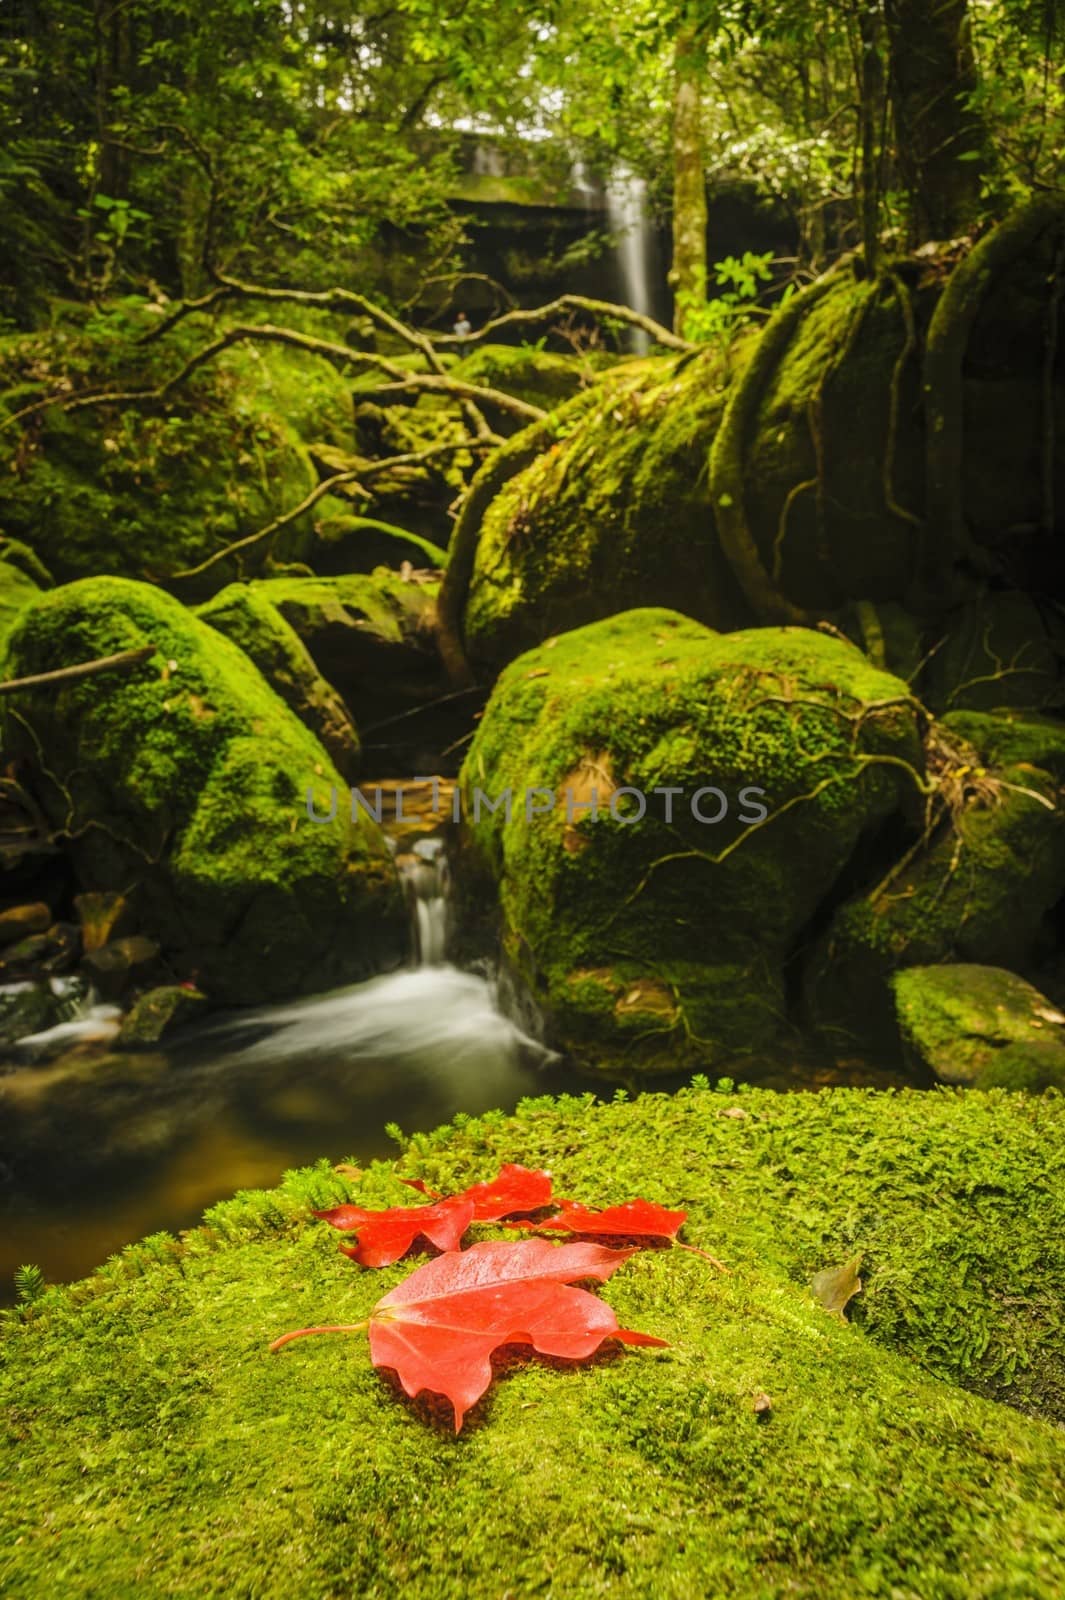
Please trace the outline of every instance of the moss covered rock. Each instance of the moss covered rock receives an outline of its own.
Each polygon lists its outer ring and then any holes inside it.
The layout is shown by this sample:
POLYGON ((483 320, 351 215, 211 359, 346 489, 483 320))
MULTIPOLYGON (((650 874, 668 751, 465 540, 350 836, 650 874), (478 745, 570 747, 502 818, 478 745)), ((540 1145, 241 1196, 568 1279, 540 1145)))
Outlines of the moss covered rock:
POLYGON ((893 860, 881 862, 874 884, 839 905, 809 957, 804 982, 809 1015, 825 1035, 839 1046, 895 1051, 897 1035, 889 977, 900 968, 954 962, 1007 966, 1023 973, 1047 953, 1053 938, 1045 919, 1065 892, 1065 831, 1060 784, 1065 758, 1065 730, 1045 718, 1030 723, 1015 716, 957 712, 944 719, 931 741, 940 798, 928 829, 917 837, 897 840, 893 860))
POLYGON ((731 1276, 680 1250, 641 1251, 600 1291, 623 1323, 667 1338, 665 1351, 624 1351, 581 1367, 512 1358, 458 1439, 426 1398, 412 1404, 370 1366, 364 1338, 309 1340, 271 1357, 266 1342, 294 1326, 361 1320, 412 1264, 361 1273, 337 1253, 335 1233, 308 1211, 351 1198, 369 1207, 410 1201, 391 1163, 374 1163, 354 1188, 326 1163, 218 1205, 182 1240, 154 1234, 72 1288, 36 1291, 0 1337, 0 1391, 6 1413, 0 1578, 12 1600, 134 1593, 199 1597, 386 1594, 409 1600, 497 1600, 501 1594, 735 1596, 739 1600, 853 1600, 856 1594, 926 1600, 1044 1600, 1065 1586, 1065 1435, 1047 1419, 1062 1415, 1065 1204, 1060 1159, 1064 1103, 991 1093, 724 1095, 702 1090, 596 1107, 589 1097, 537 1101, 411 1141, 401 1170, 447 1191, 493 1174, 503 1159, 551 1169, 558 1192, 603 1205, 639 1195, 689 1211, 685 1237, 725 1259, 731 1276), (852 1327, 825 1313, 808 1289, 815 1272, 861 1253, 865 1288, 849 1308, 852 1327))
POLYGON ((0 536, 0 645, 6 636, 16 618, 24 607, 33 601, 41 591, 50 587, 52 583, 51 575, 31 550, 19 541, 0 536))
MULTIPOLYGON (((330 364, 300 351, 278 347, 235 346, 203 367, 161 407, 125 403, 66 411, 55 405, 0 436, 0 526, 32 545, 60 580, 107 572, 138 578, 182 571, 297 505, 318 481, 306 447, 316 438, 342 444, 350 438, 352 407, 346 383, 330 364)), ((87 323, 79 310, 48 333, 14 335, 0 341, 0 408, 20 409, 72 383, 79 388, 143 389, 174 373, 207 339, 190 325, 149 346, 135 342, 159 320, 145 302, 135 300, 114 306, 87 323)), ((309 516, 280 535, 280 553, 303 557, 314 543, 309 516)), ((236 561, 218 565, 200 586, 207 593, 242 572, 236 561)))
POLYGON ((206 1010, 206 997, 197 989, 180 985, 165 985, 148 991, 138 997, 123 1020, 115 1041, 116 1048, 141 1049, 154 1045, 206 1010))
POLYGON ((917 1062, 943 1083, 1037 1091, 1052 1087, 1065 1091, 1065 1017, 1037 989, 1014 974, 1001 968, 969 964, 946 964, 941 966, 908 968, 896 974, 892 981, 899 1024, 904 1042, 917 1062))
MULTIPOLYGON (((713 627, 739 626, 752 618, 719 550, 706 482, 706 457, 725 404, 720 357, 709 350, 695 358, 629 361, 606 375, 598 386, 560 409, 534 460, 503 486, 484 517, 462 623, 470 660, 497 666, 552 635, 642 603, 674 606, 713 627)), ((508 446, 518 460, 536 427, 508 446)))
POLYGON ((358 774, 360 739, 345 702, 319 672, 310 653, 297 633, 265 595, 248 584, 231 584, 199 609, 196 615, 242 648, 280 697, 321 742, 342 777, 352 781, 358 774))
POLYGON ((921 778, 917 707, 901 682, 870 666, 858 650, 831 637, 804 629, 764 629, 721 636, 675 613, 646 608, 557 637, 511 664, 499 679, 462 769, 463 805, 473 855, 499 884, 505 953, 551 1016, 556 1036, 586 1067, 667 1070, 733 1056, 766 1044, 786 1018, 783 966, 796 940, 870 826, 890 815, 921 778), (511 791, 511 817, 500 801, 511 791))
POLYGON ((401 897, 385 841, 369 818, 350 819, 343 803, 333 824, 317 826, 307 818, 307 788, 326 794, 341 781, 324 749, 272 690, 242 650, 158 589, 120 578, 85 579, 45 594, 22 614, 9 639, 3 669, 7 676, 26 675, 151 644, 154 655, 125 673, 99 675, 50 691, 32 691, 4 703, 4 747, 32 763, 38 795, 54 828, 65 837, 84 889, 130 891, 140 929, 156 938, 177 978, 199 977, 205 990, 220 1001, 251 1002, 349 980, 398 958, 406 938, 401 897))
POLYGON ((398 572, 382 567, 369 574, 354 574, 333 578, 287 577, 256 580, 250 587, 253 594, 270 603, 304 643, 319 671, 344 699, 359 725, 377 722, 432 697, 446 688, 432 638, 437 584, 433 579, 404 579, 398 572))

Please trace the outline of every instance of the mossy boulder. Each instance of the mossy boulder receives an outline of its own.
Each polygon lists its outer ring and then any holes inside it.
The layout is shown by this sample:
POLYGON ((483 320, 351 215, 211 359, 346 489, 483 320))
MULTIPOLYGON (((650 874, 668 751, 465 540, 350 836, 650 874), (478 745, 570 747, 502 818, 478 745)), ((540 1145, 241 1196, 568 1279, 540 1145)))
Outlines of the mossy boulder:
POLYGON ((320 741, 341 775, 350 781, 358 775, 360 739, 345 702, 318 670, 308 649, 294 629, 262 592, 247 584, 231 584, 196 611, 199 617, 242 648, 279 696, 320 741))
POLYGON ((0 536, 0 646, 22 608, 33 601, 42 590, 52 586, 51 575, 31 550, 19 541, 0 536))
POLYGON ((902 1039, 916 1061, 943 1083, 1039 1092, 1051 1086, 1065 1092, 1065 1016, 1037 989, 1006 969, 970 964, 947 964, 938 966, 906 968, 891 980, 902 1039))
POLYGON ((826 1038, 841 1049, 861 1047, 895 1054, 898 1037, 889 979, 899 968, 953 962, 1009 967, 1025 973, 1048 954, 1054 939, 1047 918, 1065 893, 1065 826, 1059 774, 1065 771, 1065 730, 1045 718, 1029 723, 1014 715, 956 712, 943 719, 931 742, 943 804, 931 812, 932 824, 922 835, 898 838, 892 856, 879 862, 874 883, 837 906, 806 962, 804 985, 808 1015, 826 1038))
POLYGON ((857 648, 805 629, 763 629, 722 636, 671 611, 644 608, 560 636, 513 662, 499 678, 462 770, 463 806, 472 857, 499 885, 505 953, 551 1018, 555 1036, 584 1067, 660 1071, 725 1059, 765 1045, 780 1029, 786 1014, 784 966, 791 949, 867 831, 892 814, 920 780, 922 757, 916 705, 903 683, 870 666, 857 648), (499 801, 511 791, 511 816, 499 801))
MULTIPOLYGON (((32 546, 60 581, 108 571, 133 578, 160 577, 192 567, 221 547, 265 525, 303 500, 318 480, 306 446, 318 438, 340 444, 349 440, 353 407, 345 381, 330 364, 286 347, 235 346, 198 370, 162 407, 127 402, 66 411, 56 404, 0 436, 0 526, 32 546)), ((68 386, 140 391, 174 373, 207 339, 189 325, 150 345, 135 342, 158 323, 158 308, 133 298, 87 320, 85 310, 73 312, 50 331, 0 339, 0 409, 18 410, 68 386)), ((314 545, 313 521, 310 515, 280 534, 277 550, 288 557, 304 557, 314 545)), ((219 565, 192 587, 204 595, 242 572, 235 560, 219 565)))
POLYGON ((726 400, 720 358, 711 350, 693 358, 655 358, 625 363, 607 374, 596 387, 560 408, 548 429, 534 425, 506 447, 517 462, 538 439, 540 454, 502 486, 483 519, 463 620, 465 647, 472 661, 497 667, 551 635, 644 603, 675 607, 713 627, 732 627, 753 619, 720 552, 706 482, 706 459, 726 400))
POLYGON ((0 1336, 0 1390, 6 1414, 0 1577, 11 1600, 148 1593, 200 1597, 386 1594, 405 1600, 497 1600, 503 1594, 734 1596, 738 1600, 853 1600, 856 1595, 934 1600, 1043 1600, 1065 1588, 1063 1378, 1060 1301, 1065 1289, 1065 1198, 1059 1157, 1065 1102, 991 1093, 716 1094, 705 1089, 601 1106, 584 1097, 536 1101, 410 1141, 401 1170, 449 1193, 513 1160, 551 1169, 557 1191, 603 1205, 640 1195, 689 1212, 684 1236, 727 1262, 728 1276, 683 1250, 640 1251, 599 1291, 624 1325, 658 1333, 668 1349, 617 1351, 581 1367, 512 1356, 458 1439, 427 1397, 411 1404, 370 1364, 363 1336, 309 1340, 271 1357, 266 1343, 295 1326, 360 1321, 413 1264, 359 1273, 337 1251, 335 1233, 309 1210, 351 1199, 368 1207, 410 1202, 391 1162, 373 1163, 354 1187, 324 1162, 288 1176, 281 1188, 226 1200, 180 1240, 156 1233, 71 1288, 35 1288, 0 1336), (853 1326, 825 1312, 809 1291, 813 1275, 860 1253, 865 1288, 848 1309, 853 1326))
POLYGON ((270 603, 299 637, 320 672, 349 706, 358 725, 376 723, 434 696, 446 688, 433 637, 437 582, 430 578, 404 578, 397 572, 380 566, 371 574, 351 574, 335 578, 285 577, 257 580, 249 586, 252 594, 270 603))
POLYGON ((122 578, 85 579, 45 594, 23 612, 7 643, 4 675, 22 676, 149 645, 153 656, 124 673, 104 674, 4 701, 3 747, 30 763, 40 802, 75 863, 83 889, 127 893, 141 930, 156 939, 176 978, 195 978, 214 999, 242 1004, 348 981, 398 959, 407 937, 401 895, 384 838, 368 817, 351 818, 341 803, 335 824, 317 825, 307 817, 306 792, 342 788, 339 776, 322 746, 277 696, 242 650, 158 589, 122 578))
MULTIPOLYGON (((594 353, 587 359, 526 345, 511 346, 487 343, 480 344, 459 359, 451 369, 451 375, 463 381, 499 390, 547 410, 553 409, 594 380, 610 361, 594 353)), ((492 423, 506 431, 514 431, 513 419, 492 410, 492 423)))

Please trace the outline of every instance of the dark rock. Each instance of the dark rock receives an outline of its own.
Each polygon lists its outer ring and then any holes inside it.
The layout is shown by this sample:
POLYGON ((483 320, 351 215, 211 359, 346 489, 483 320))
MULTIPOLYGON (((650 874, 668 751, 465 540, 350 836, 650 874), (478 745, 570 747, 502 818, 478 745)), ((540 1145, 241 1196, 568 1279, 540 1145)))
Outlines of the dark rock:
POLYGON ((51 909, 41 901, 9 908, 0 913, 0 947, 15 945, 31 936, 44 933, 52 923, 51 909))

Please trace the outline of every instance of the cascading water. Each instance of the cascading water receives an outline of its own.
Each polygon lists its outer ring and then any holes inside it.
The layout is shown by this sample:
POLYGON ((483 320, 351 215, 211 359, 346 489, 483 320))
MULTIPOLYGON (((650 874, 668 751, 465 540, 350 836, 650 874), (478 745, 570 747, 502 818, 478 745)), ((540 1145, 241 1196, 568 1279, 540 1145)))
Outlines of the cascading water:
POLYGON ((409 1132, 517 1102, 521 1097, 569 1087, 569 1077, 535 1035, 534 1020, 503 1014, 495 981, 447 962, 448 867, 444 838, 432 832, 412 839, 409 828, 397 841, 396 864, 409 896, 413 948, 410 966, 328 993, 255 1008, 219 1012, 140 1053, 108 1047, 119 1025, 118 1009, 80 998, 69 1021, 26 1041, 0 1069, 0 1304, 20 1262, 35 1261, 52 1278, 78 1277, 132 1238, 192 1225, 206 1206, 237 1188, 276 1184, 285 1168, 327 1155, 365 1160, 390 1152, 385 1125, 396 1120, 409 1132), (80 1193, 76 1209, 68 1203, 72 1186, 80 1193))
POLYGON ((405 885, 412 914, 412 940, 416 965, 439 966, 444 962, 447 936, 447 906, 448 864, 443 839, 433 836, 417 840, 409 854, 398 856, 396 864, 405 885))
MULTIPOLYGON (((647 315, 654 314, 651 287, 651 229, 647 209, 645 180, 626 168, 617 168, 606 186, 607 213, 610 230, 615 239, 623 302, 633 309, 647 315)), ((636 354, 644 354, 650 347, 650 336, 641 329, 633 329, 630 334, 631 348, 636 354)))

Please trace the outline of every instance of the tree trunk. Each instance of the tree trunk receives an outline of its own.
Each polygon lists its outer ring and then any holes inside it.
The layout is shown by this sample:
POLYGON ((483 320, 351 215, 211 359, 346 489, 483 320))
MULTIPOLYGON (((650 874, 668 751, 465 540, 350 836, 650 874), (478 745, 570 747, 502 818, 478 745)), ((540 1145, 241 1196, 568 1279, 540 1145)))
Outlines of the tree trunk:
POLYGON ((673 137, 674 175, 673 210, 673 257, 669 280, 675 296, 674 329, 682 336, 688 309, 705 301, 707 264, 706 236, 707 226, 707 204, 702 149, 700 73, 701 59, 696 30, 688 26, 677 37, 674 56, 675 86, 673 137))
POLYGON ((860 69, 860 125, 861 135, 860 212, 862 228, 863 253, 867 269, 871 273, 876 271, 879 252, 879 221, 882 153, 880 147, 884 105, 884 77, 880 49, 880 18, 873 6, 863 5, 859 13, 860 69))
POLYGON ((980 211, 981 181, 987 158, 986 132, 979 117, 964 104, 967 96, 977 85, 971 43, 967 0, 883 0, 889 45, 891 99, 894 115, 898 164, 911 201, 912 243, 954 237, 975 221, 980 211))

